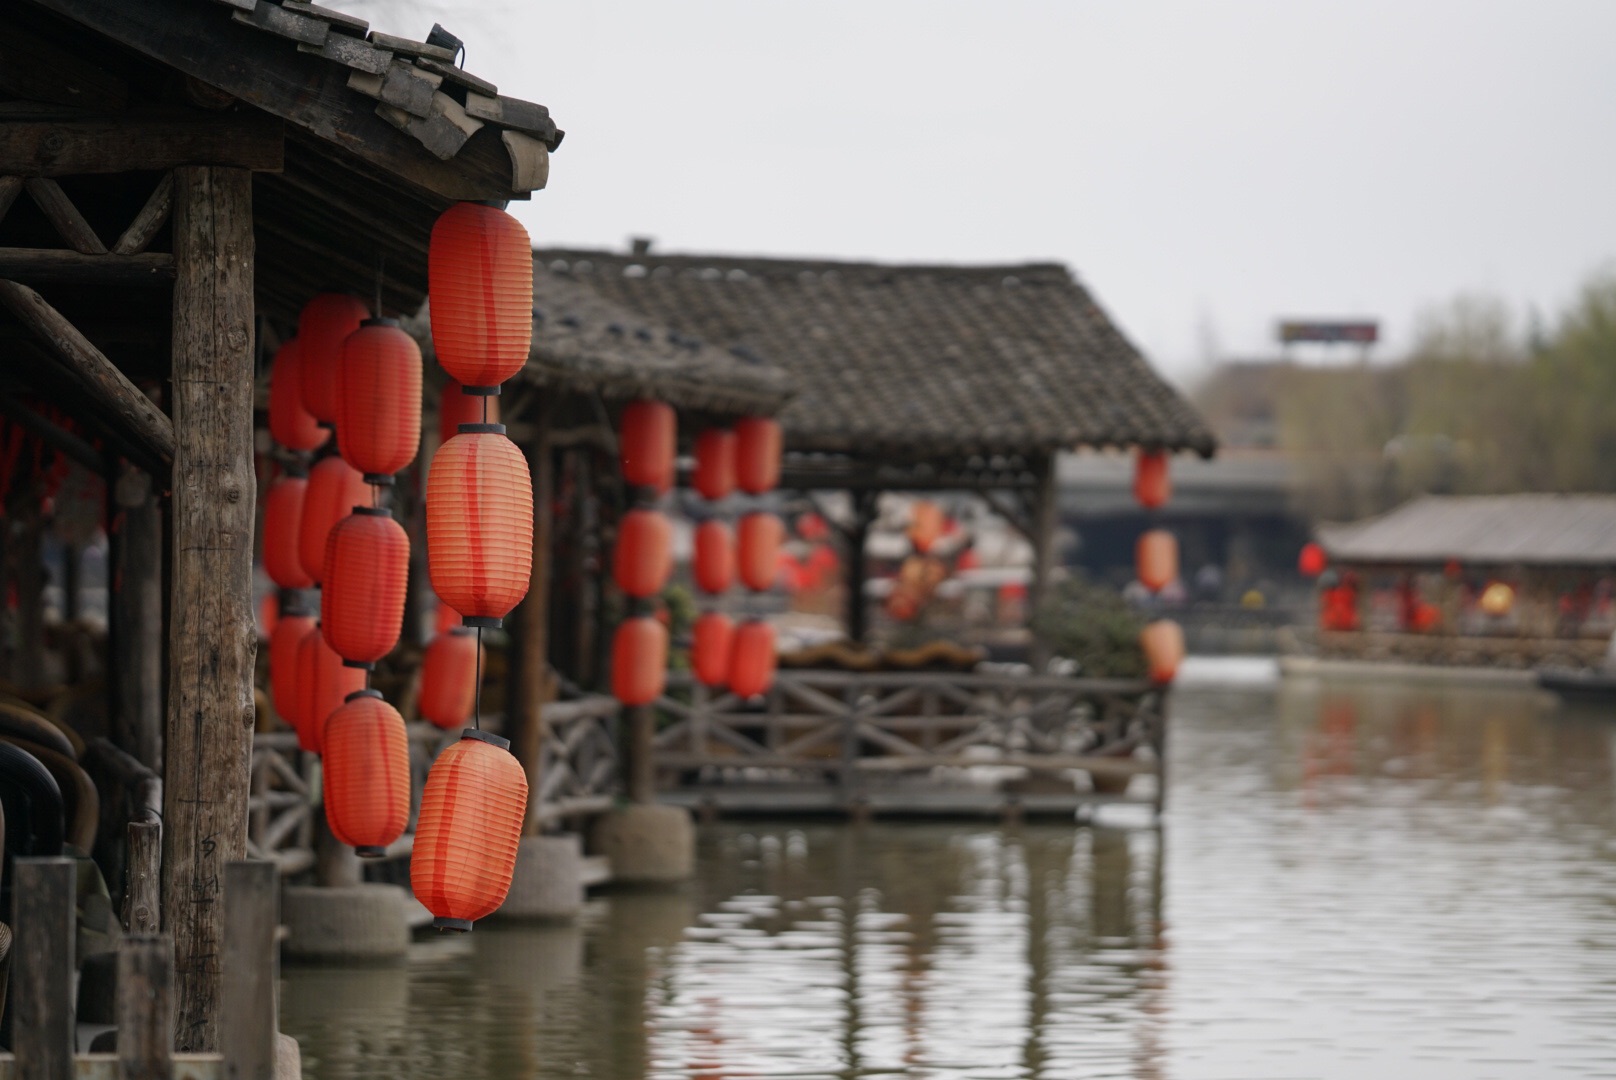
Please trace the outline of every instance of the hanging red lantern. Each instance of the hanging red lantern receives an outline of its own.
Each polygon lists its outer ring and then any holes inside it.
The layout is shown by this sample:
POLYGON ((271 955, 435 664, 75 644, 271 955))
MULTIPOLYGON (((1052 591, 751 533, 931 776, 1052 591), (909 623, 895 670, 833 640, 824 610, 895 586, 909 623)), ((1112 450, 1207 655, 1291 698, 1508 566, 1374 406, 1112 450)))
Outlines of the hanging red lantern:
POLYGON ((305 572, 314 584, 321 583, 329 533, 336 523, 349 515, 355 506, 370 504, 371 493, 362 475, 337 455, 323 459, 311 469, 304 495, 298 537, 299 559, 305 572))
POLYGON ((769 418, 749 417, 737 422, 734 429, 737 437, 736 458, 736 481, 741 490, 749 494, 763 494, 774 489, 779 483, 783 438, 779 422, 769 418))
POLYGON ((944 533, 945 517, 941 508, 936 504, 926 500, 918 500, 911 506, 911 520, 908 531, 908 535, 916 551, 922 554, 927 554, 944 533))
POLYGON ((668 634, 661 622, 650 616, 634 616, 623 620, 615 631, 612 653, 612 693, 617 700, 627 706, 647 705, 656 700, 664 691, 667 665, 668 634))
POLYGON ((642 599, 658 595, 666 584, 672 567, 672 530, 668 519, 658 511, 640 508, 627 511, 619 525, 613 560, 614 579, 619 589, 630 597, 642 599))
POLYGON ((273 582, 282 589, 301 589, 313 587, 314 581, 304 568, 300 556, 300 533, 303 507, 308 481, 301 477, 281 477, 269 486, 263 499, 263 529, 262 560, 265 571, 273 582))
POLYGON ((467 429, 440 448, 430 469, 427 494, 428 564, 432 585, 439 598, 460 613, 467 626, 497 627, 528 591, 533 551, 533 493, 526 459, 498 425, 465 425, 467 429))
POLYGON ((1178 544, 1172 533, 1159 529, 1153 529, 1142 534, 1136 544, 1136 577, 1152 592, 1159 591, 1179 577, 1178 544))
POLYGON ((431 234, 428 266, 431 331, 438 362, 453 379, 467 386, 494 387, 514 376, 527 362, 531 343, 533 296, 532 247, 526 230, 515 218, 498 208, 470 202, 455 204, 438 217, 431 234))
POLYGON ((780 548, 784 538, 784 527, 777 515, 758 512, 742 516, 738 528, 738 568, 742 584, 754 591, 765 591, 772 588, 778 576, 780 564, 780 548))
POLYGON ((748 620, 740 625, 734 632, 729 672, 729 689, 742 699, 765 693, 773 684, 777 664, 774 627, 760 620, 748 620))
POLYGON ((363 304, 352 296, 334 293, 318 294, 306 303, 300 315, 297 339, 300 344, 301 395, 305 408, 320 422, 332 426, 338 420, 339 374, 342 345, 345 339, 358 329, 369 313, 363 304))
POLYGON ((667 491, 673 483, 676 450, 677 422, 675 410, 663 401, 637 400, 624 407, 620 423, 619 444, 622 476, 628 485, 653 489, 659 493, 667 491))
POLYGON ((325 561, 326 576, 321 597, 321 628, 329 645, 347 661, 357 665, 370 665, 388 654, 397 644, 401 633, 407 585, 410 549, 408 535, 387 509, 360 506, 330 530, 325 561))
POLYGON ((451 629, 463 627, 460 614, 446 603, 438 601, 435 606, 433 631, 435 635, 451 629))
POLYGON ((736 460, 737 436, 732 430, 711 428, 699 434, 695 446, 695 466, 692 475, 692 487, 704 498, 713 501, 721 500, 733 492, 736 485, 736 460))
POLYGON ((1136 501, 1146 509, 1158 508, 1167 502, 1171 494, 1171 482, 1169 472, 1169 459, 1166 451, 1156 450, 1148 451, 1142 450, 1138 452, 1133 490, 1136 501))
POLYGON ((394 319, 368 319, 342 345, 338 387, 338 448, 346 461, 364 474, 369 484, 391 483, 391 477, 414 461, 420 443, 422 364, 419 347, 394 319))
POLYGON ((528 787, 523 768, 508 751, 508 740, 469 728, 461 739, 443 751, 434 762, 424 786, 411 857, 411 885, 416 898, 434 914, 434 927, 444 930, 469 931, 475 921, 495 911, 504 902, 513 873, 527 805, 528 787))
POLYGON ((1185 644, 1182 629, 1175 621, 1163 619, 1151 622, 1140 632, 1140 645, 1145 655, 1148 678, 1156 684, 1167 684, 1172 682, 1185 655, 1185 644))
POLYGON ((729 589, 735 576, 736 556, 733 536, 727 525, 717 520, 709 520, 698 525, 694 532, 693 573, 698 588, 709 594, 719 594, 729 589))
POLYGON ((698 617, 694 624, 690 657, 692 669, 698 681, 709 687, 721 687, 727 683, 732 655, 734 628, 732 621, 727 616, 717 612, 707 612, 698 617))
POLYGON ((439 399, 439 445, 445 443, 457 434, 459 425, 465 423, 499 423, 499 400, 497 396, 464 393, 462 384, 451 380, 443 386, 439 399))
POLYGON ((316 622, 312 615, 295 612, 283 612, 270 636, 269 649, 269 662, 272 705, 281 719, 296 730, 300 727, 299 712, 300 704, 298 676, 298 655, 302 640, 309 633, 316 630, 316 622))
POLYGON ((401 715, 374 689, 355 691, 327 720, 323 740, 323 793, 327 821, 334 836, 364 858, 385 856, 387 847, 403 834, 410 812, 410 770, 408 736, 401 715))
POLYGON ((442 729, 451 730, 466 724, 474 708, 480 647, 474 630, 457 626, 439 633, 426 648, 422 661, 418 711, 420 716, 442 729))
POLYGON ((276 354, 271 372, 268 423, 271 435, 277 443, 290 450, 311 451, 323 445, 330 435, 307 409, 302 399, 302 354, 298 339, 293 337, 281 345, 276 354))
POLYGON ((1310 542, 1302 547, 1298 559, 1298 570, 1304 577, 1317 577, 1326 569, 1328 562, 1324 549, 1318 543, 1310 542))
POLYGON ((300 641, 297 664, 299 701, 297 734, 300 748, 316 753, 321 753, 324 724, 329 715, 342 705, 348 695, 364 688, 366 677, 364 670, 346 666, 342 657, 331 648, 317 626, 300 641))

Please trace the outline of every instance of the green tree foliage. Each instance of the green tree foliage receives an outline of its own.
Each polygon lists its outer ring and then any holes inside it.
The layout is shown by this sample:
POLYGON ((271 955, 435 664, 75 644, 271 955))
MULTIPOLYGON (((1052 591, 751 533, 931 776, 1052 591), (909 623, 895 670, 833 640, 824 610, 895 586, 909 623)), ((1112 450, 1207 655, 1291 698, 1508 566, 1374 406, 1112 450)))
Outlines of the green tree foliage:
POLYGON ((1097 677, 1137 678, 1145 675, 1146 665, 1138 639, 1146 621, 1126 603, 1117 591, 1091 583, 1079 573, 1074 573, 1051 590, 1048 598, 1033 615, 1032 630, 1057 656, 1078 662, 1082 674, 1097 677))

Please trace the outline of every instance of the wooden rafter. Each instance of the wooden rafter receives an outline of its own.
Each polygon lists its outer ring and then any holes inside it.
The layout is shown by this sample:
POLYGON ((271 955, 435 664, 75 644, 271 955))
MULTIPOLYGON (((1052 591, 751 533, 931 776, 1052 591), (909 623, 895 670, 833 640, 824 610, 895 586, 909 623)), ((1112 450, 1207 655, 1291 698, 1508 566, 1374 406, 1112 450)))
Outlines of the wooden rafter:
POLYGON ((261 172, 278 172, 282 168, 284 139, 282 121, 261 113, 162 112, 87 118, 9 119, 0 122, 0 173, 42 178, 166 169, 188 164, 211 164, 244 168, 261 172))

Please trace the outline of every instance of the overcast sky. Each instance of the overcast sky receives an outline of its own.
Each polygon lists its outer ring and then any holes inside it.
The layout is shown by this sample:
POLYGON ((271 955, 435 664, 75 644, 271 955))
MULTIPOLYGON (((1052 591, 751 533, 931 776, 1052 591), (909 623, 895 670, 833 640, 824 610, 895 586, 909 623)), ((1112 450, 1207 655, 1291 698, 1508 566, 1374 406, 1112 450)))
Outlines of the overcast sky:
POLYGON ((624 247, 630 235, 653 236, 658 250, 949 262, 1059 261, 1070 265, 1146 354, 1179 380, 1192 379, 1209 356, 1269 355, 1278 316, 1370 316, 1383 320, 1385 356, 1406 345, 1417 311, 1462 291, 1490 291, 1554 319, 1587 276, 1616 260, 1616 3, 1611 0, 1356 0, 1349 2, 947 2, 943 0, 624 0, 375 0, 356 4, 382 30, 422 37, 435 20, 468 41, 466 68, 498 83, 502 92, 545 103, 568 136, 552 160, 550 187, 516 210, 538 243, 624 247))

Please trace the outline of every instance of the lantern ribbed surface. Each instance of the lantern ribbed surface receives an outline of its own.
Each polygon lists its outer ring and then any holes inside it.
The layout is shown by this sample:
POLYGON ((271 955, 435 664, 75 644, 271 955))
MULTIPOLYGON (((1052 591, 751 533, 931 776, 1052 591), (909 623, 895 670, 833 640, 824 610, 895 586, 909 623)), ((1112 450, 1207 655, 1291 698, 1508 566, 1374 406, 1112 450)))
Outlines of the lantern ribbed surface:
POLYGON ((417 708, 420 716, 442 729, 451 730, 465 725, 470 719, 475 700, 479 645, 474 631, 466 628, 454 628, 439 632, 426 648, 421 665, 421 680, 417 708))
POLYGON ((632 706, 649 704, 661 695, 665 686, 668 648, 668 634, 661 622, 651 616, 635 616, 623 620, 615 631, 612 649, 612 694, 622 704, 632 706))
POLYGON ((458 203, 439 216, 431 232, 428 265, 431 332, 438 361, 451 378, 468 386, 493 386, 504 382, 520 371, 528 359, 532 329, 533 290, 532 251, 528 233, 516 219, 502 210, 474 203, 458 203))
POLYGON ((348 695, 365 687, 366 672, 344 665, 343 658, 330 647, 318 627, 304 637, 299 647, 298 666, 299 699, 298 738, 300 748, 315 753, 321 753, 324 726, 328 717, 342 705, 348 695))
POLYGON ((736 467, 737 437, 731 429, 706 429, 698 436, 695 446, 695 465, 691 479, 692 487, 705 498, 712 501, 723 499, 732 493, 736 486, 736 467))
POLYGON ((269 662, 272 704, 277 714, 296 731, 300 725, 300 700, 298 678, 298 655, 303 638, 312 631, 316 631, 316 620, 310 615, 282 613, 270 636, 269 649, 269 662))
POLYGON ((459 425, 463 423, 499 423, 499 398, 495 396, 469 395, 462 392, 462 384, 451 380, 441 390, 439 401, 439 445, 447 442, 457 434, 459 425), (486 403, 486 419, 484 408, 486 403))
POLYGON ((385 656, 397 645, 401 633, 407 585, 410 547, 407 533, 388 511, 360 507, 330 530, 325 561, 326 576, 321 597, 321 626, 327 641, 346 661, 373 663, 385 656))
POLYGON ((747 588, 756 591, 765 591, 773 587, 779 573, 780 548, 784 538, 784 527, 777 515, 757 511, 744 516, 739 523, 737 533, 737 562, 740 579, 747 588))
POLYGON ((1163 451, 1142 451, 1137 456, 1133 491, 1136 501, 1145 509, 1155 509, 1165 504, 1171 496, 1171 486, 1168 455, 1163 451))
POLYGON ((338 414, 339 450, 348 463, 369 477, 389 477, 407 467, 414 460, 419 446, 421 429, 422 363, 418 345, 394 320, 369 320, 343 342, 339 372, 338 414))
POLYGON ((305 408, 319 421, 333 424, 338 420, 339 370, 343 342, 369 316, 366 307, 356 298, 344 294, 324 293, 311 298, 301 311, 297 338, 301 352, 301 391, 305 408))
POLYGON ((729 688, 735 695, 745 698, 765 693, 773 683, 776 669, 775 632, 771 624, 758 620, 748 620, 740 625, 734 632, 729 673, 729 688))
POLYGON ((501 432, 463 432, 440 448, 430 467, 427 495, 428 564, 433 590, 471 625, 496 626, 527 593, 531 571, 533 526, 533 496, 527 462, 520 450, 501 432))
POLYGON ((779 481, 783 440, 781 428, 777 421, 768 418, 750 417, 736 422, 735 429, 737 438, 736 457, 736 482, 740 489, 749 494, 762 494, 774 489, 779 481))
POLYGON ((707 686, 717 688, 728 684, 735 626, 728 616, 715 612, 707 612, 697 618, 692 629, 692 641, 690 655, 692 670, 698 681, 707 686))
POLYGON ((624 480, 630 486, 651 488, 660 493, 670 489, 674 477, 677 433, 677 420, 675 410, 664 402, 645 400, 630 402, 623 410, 619 427, 620 466, 624 480))
POLYGON ((424 787, 411 860, 411 885, 416 898, 433 913, 439 929, 469 930, 473 922, 495 911, 504 901, 512 877, 527 804, 528 789, 524 771, 507 749, 505 740, 468 730, 463 738, 446 749, 435 759, 424 787))
POLYGON ((1179 577, 1179 556, 1177 540, 1172 533, 1161 529, 1152 529, 1142 534, 1136 543, 1136 577, 1152 592, 1158 591, 1179 577))
POLYGON ((401 716, 376 690, 363 690, 352 696, 327 719, 323 742, 323 793, 327 821, 334 836, 366 857, 384 855, 386 847, 401 836, 407 824, 410 810, 410 766, 407 732, 401 716))
POLYGON ((266 491, 263 501, 262 561, 265 572, 278 587, 285 589, 302 589, 312 587, 314 580, 304 568, 300 555, 300 538, 302 515, 308 480, 300 477, 283 477, 273 482, 266 491))
POLYGON ((329 533, 336 523, 349 515, 355 506, 371 504, 371 490, 360 473, 338 456, 324 458, 311 469, 304 495, 302 514, 299 529, 299 557, 305 572, 314 583, 321 582, 329 533))
POLYGON ((297 338, 293 336, 278 349, 271 369, 268 424, 272 438, 283 447, 297 451, 311 451, 321 446, 329 437, 329 433, 307 409, 302 398, 303 365, 301 348, 297 338))
POLYGON ((643 599, 657 595, 665 587, 672 568, 672 528, 667 518, 659 511, 637 508, 627 512, 620 521, 613 559, 614 580, 620 590, 630 597, 643 599))
POLYGON ((710 594, 721 594, 733 584, 736 568, 736 555, 733 534, 727 525, 717 520, 709 520, 698 525, 694 532, 692 568, 695 581, 699 589, 710 594))
POLYGON ((1148 676, 1153 683, 1164 684, 1172 682, 1185 655, 1185 640, 1181 627, 1174 620, 1158 620, 1148 624, 1141 632, 1139 642, 1145 656, 1148 676))

